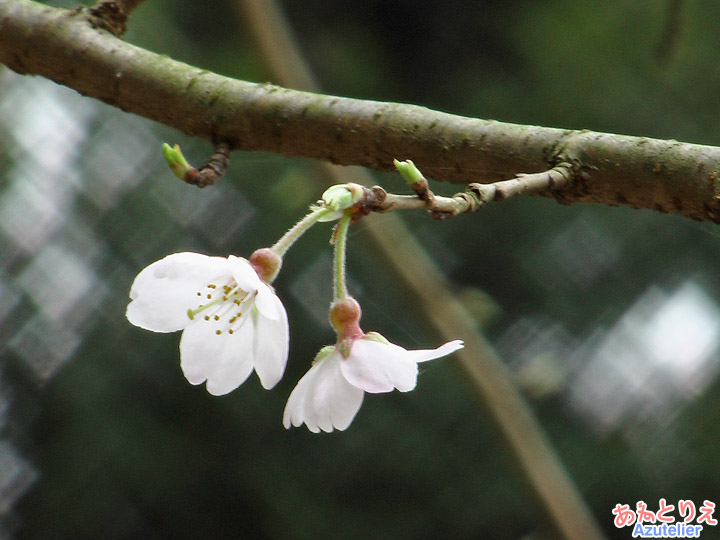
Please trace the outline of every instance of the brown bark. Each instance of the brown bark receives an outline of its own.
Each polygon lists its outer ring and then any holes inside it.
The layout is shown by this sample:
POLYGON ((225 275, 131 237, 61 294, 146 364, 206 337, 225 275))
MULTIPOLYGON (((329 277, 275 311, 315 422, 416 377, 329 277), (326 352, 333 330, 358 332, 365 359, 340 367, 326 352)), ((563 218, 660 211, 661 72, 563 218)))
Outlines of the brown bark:
POLYGON ((720 221, 720 148, 638 137, 520 125, 462 117, 411 105, 342 98, 229 79, 128 44, 101 29, 92 27, 85 16, 26 0, 0 0, 0 61, 18 73, 40 75, 119 108, 162 123, 213 142, 225 142, 234 150, 262 151, 312 158, 344 165, 360 165, 381 170, 392 170, 392 159, 412 159, 425 174, 434 179, 458 183, 491 182, 511 178, 520 173, 535 173, 549 169, 562 160, 574 164, 581 180, 568 190, 550 194, 564 203, 588 202, 644 208, 680 214, 699 220, 720 221))

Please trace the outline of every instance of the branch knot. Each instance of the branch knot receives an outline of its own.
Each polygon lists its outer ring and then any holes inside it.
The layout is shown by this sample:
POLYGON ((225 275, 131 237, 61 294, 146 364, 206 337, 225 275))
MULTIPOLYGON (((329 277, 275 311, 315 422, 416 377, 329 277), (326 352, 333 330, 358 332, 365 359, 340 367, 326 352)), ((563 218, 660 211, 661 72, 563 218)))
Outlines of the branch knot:
POLYGON ((123 8, 123 4, 112 0, 100 2, 102 3, 87 9, 87 21, 95 28, 101 28, 109 32, 119 38, 123 36, 126 31, 126 25, 128 16, 123 8))

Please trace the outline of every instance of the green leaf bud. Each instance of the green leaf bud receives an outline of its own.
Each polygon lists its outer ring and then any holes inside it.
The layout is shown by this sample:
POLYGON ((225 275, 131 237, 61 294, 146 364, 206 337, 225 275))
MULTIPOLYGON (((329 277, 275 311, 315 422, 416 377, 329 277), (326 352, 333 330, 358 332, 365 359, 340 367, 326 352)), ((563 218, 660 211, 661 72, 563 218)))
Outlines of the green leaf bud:
POLYGON ((178 144, 172 147, 166 143, 163 143, 162 152, 165 159, 175 176, 184 181, 189 170, 190 172, 193 168, 187 161, 182 153, 178 144))
POLYGON ((417 183, 426 179, 411 160, 401 161, 394 159, 393 162, 396 168, 410 186, 417 183))
POLYGON ((334 211, 339 211, 347 209, 351 207, 362 199, 364 189, 362 185, 351 183, 345 184, 333 185, 324 192, 321 198, 327 208, 334 211))

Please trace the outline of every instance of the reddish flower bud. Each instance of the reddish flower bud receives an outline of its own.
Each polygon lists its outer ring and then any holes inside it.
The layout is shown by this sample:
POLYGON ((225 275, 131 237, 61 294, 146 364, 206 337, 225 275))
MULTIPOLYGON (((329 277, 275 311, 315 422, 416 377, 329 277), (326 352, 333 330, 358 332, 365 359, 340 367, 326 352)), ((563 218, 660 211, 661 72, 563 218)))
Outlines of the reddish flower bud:
POLYGON ((361 316, 361 308, 358 302, 352 298, 346 298, 335 301, 330 308, 330 321, 338 336, 339 340, 350 339, 359 339, 365 335, 360 328, 359 323, 361 316))
POLYGON ((282 264, 282 259, 276 252, 269 248, 261 248, 252 253, 249 259, 251 265, 263 282, 270 283, 274 280, 278 273, 282 264))

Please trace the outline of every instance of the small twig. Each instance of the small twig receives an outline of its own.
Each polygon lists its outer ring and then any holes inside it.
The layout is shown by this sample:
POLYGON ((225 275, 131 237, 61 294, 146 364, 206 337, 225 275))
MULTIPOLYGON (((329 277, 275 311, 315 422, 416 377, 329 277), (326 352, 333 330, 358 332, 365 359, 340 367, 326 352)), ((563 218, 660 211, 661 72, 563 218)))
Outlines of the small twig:
POLYGON ((224 143, 217 143, 215 146, 215 153, 198 169, 191 167, 186 171, 183 180, 189 184, 195 185, 201 188, 214 184, 224 173, 229 165, 229 157, 230 149, 228 144, 224 143))
POLYGON ((575 176, 572 166, 567 163, 561 163, 547 171, 530 174, 518 174, 515 178, 488 184, 473 183, 469 184, 469 190, 477 196, 481 205, 491 201, 501 201, 510 197, 526 193, 538 193, 547 190, 554 190, 561 189, 571 184, 575 176))
POLYGON ((566 163, 562 163, 547 171, 531 174, 518 174, 515 178, 489 184, 474 183, 469 185, 468 191, 448 197, 439 196, 432 193, 425 182, 417 182, 412 185, 418 195, 400 195, 388 193, 381 187, 365 188, 363 196, 358 205, 366 214, 371 211, 380 212, 399 210, 427 209, 435 219, 443 219, 463 213, 470 213, 478 210, 491 201, 501 201, 516 195, 562 189, 570 185, 575 177, 572 166, 566 163))
POLYGON ((362 200, 357 204, 368 212, 386 212, 392 210, 403 210, 426 209, 437 218, 452 217, 458 214, 476 210, 478 206, 470 195, 466 193, 459 193, 451 197, 438 196, 433 194, 431 201, 422 200, 419 195, 401 195, 389 193, 379 186, 375 186, 370 189, 366 188, 362 200))

